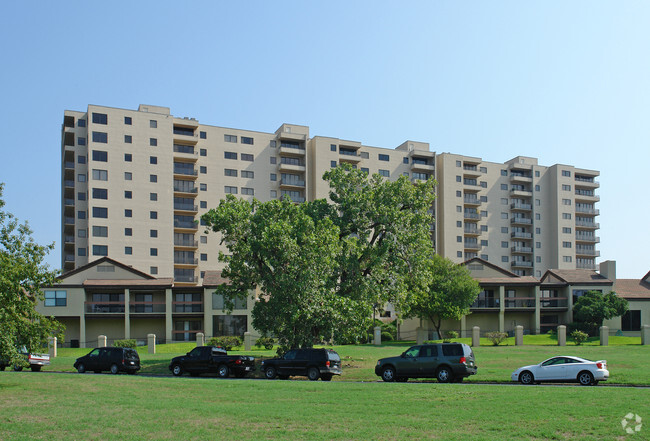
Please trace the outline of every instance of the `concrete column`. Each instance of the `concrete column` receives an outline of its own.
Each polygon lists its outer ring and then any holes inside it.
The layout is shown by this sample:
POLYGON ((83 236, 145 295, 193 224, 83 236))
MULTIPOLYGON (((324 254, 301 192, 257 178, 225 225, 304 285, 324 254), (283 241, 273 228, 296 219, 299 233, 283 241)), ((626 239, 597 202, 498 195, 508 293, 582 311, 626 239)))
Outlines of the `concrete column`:
POLYGON ((209 337, 213 336, 213 319, 212 294, 213 290, 204 289, 203 292, 204 316, 203 321, 203 329, 206 337, 210 338, 209 337))
POLYGON ((244 333, 244 347, 246 351, 250 351, 252 348, 253 344, 253 340, 251 332, 248 331, 244 333))
POLYGON ((173 340, 173 323, 172 319, 173 305, 172 306, 173 296, 172 289, 168 287, 165 291, 165 331, 166 329, 165 341, 162 343, 171 343, 173 340))
POLYGON ((566 326, 564 325, 558 325, 557 330, 558 346, 566 346, 566 326))
POLYGON ((499 332, 505 332, 505 286, 501 285, 503 286, 499 286, 499 332))
MULTIPOLYGON (((641 325, 640 329, 641 345, 650 345, 650 325, 641 325)), ((619 330, 619 336, 620 334, 621 330, 620 332, 619 330)))
POLYGON ((523 344, 523 326, 521 325, 517 325, 515 329, 515 342, 516 346, 522 346, 523 344))
POLYGON ((460 322, 460 332, 459 336, 462 338, 464 338, 468 337, 468 333, 466 329, 467 325, 466 320, 466 316, 462 316, 460 322))
POLYGON ((147 335, 148 347, 148 353, 151 354, 155 354, 156 352, 156 335, 154 334, 149 334, 147 335))
POLYGON ((373 344, 376 345, 381 345, 381 327, 377 326, 375 327, 374 328, 374 335, 373 344))
POLYGON ((125 308, 124 331, 125 339, 130 339, 131 337, 130 328, 131 330, 130 321, 130 290, 126 288, 124 294, 125 308))
POLYGON ((57 337, 48 337, 48 351, 50 358, 53 358, 57 357, 57 337))
POLYGON ((98 338, 98 342, 97 347, 106 347, 107 345, 107 336, 103 335, 99 335, 98 338))
POLYGON ((86 343, 88 340, 86 336, 86 322, 85 315, 82 311, 82 314, 80 318, 80 327, 79 344, 80 348, 87 348, 86 343))
POLYGON ((534 287, 535 301, 535 306, 534 319, 533 328, 532 332, 536 335, 539 335, 541 331, 541 316, 540 289, 540 285, 534 287))
POLYGON ((603 346, 608 346, 609 328, 606 326, 602 326, 599 328, 600 332, 600 345, 603 346))
POLYGON ((417 344, 422 344, 426 341, 428 334, 427 330, 419 326, 416 330, 416 336, 417 344))
POLYGON ((476 347, 480 346, 480 329, 478 326, 474 326, 472 330, 472 347, 476 347))
POLYGON ((196 334, 196 345, 197 347, 201 346, 205 346, 205 334, 200 332, 196 334))

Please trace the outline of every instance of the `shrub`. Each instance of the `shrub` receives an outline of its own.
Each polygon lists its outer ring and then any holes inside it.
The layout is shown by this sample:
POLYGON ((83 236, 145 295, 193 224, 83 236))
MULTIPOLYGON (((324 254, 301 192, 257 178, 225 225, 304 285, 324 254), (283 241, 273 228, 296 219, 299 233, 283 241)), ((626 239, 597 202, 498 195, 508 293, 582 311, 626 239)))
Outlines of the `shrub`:
POLYGON ((575 341, 576 345, 579 345, 584 342, 589 338, 588 334, 584 332, 579 330, 575 330, 570 334, 572 339, 575 341))
POLYGON ((259 348, 263 347, 268 350, 274 349, 273 348, 275 342, 273 338, 269 337, 261 337, 259 338, 258 338, 255 344, 255 346, 259 348))
POLYGON ((394 339, 393 335, 389 332, 385 331, 382 331, 381 334, 381 338, 382 342, 385 341, 393 341, 394 339))
POLYGON ((556 335, 556 331, 554 329, 550 329, 547 331, 547 335, 551 336, 552 337, 556 335))
POLYGON ((486 337, 491 341, 494 346, 497 346, 504 341, 505 341, 508 336, 507 333, 501 332, 490 332, 486 334, 486 337))
POLYGON ((452 339, 458 338, 458 332, 454 331, 455 330, 450 330, 445 333, 445 337, 443 338, 443 342, 446 343, 450 343, 452 339))
POLYGON ((242 345, 242 340, 240 337, 232 336, 223 336, 219 337, 213 337, 208 340, 208 345, 213 346, 221 347, 229 351, 234 348, 242 345))
POLYGON ((136 340, 134 339, 125 339, 123 340, 115 340, 113 344, 114 347, 130 348, 135 349, 136 347, 136 340))

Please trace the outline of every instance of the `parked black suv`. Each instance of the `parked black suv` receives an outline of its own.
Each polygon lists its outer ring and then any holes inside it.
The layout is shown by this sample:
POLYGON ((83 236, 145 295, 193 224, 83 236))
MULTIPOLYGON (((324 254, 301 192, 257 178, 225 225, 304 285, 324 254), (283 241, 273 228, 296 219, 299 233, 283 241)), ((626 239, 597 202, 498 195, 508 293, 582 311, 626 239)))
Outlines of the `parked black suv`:
POLYGON ((461 382, 464 378, 477 373, 473 351, 468 345, 459 343, 443 343, 441 344, 428 344, 413 346, 397 357, 386 358, 378 360, 375 370, 376 375, 380 376, 385 381, 406 381, 410 378, 436 378, 440 383, 453 382, 461 382))
POLYGON ((75 361, 74 366, 80 374, 89 371, 93 371, 96 373, 109 370, 113 375, 119 372, 126 372, 129 374, 135 374, 140 368, 140 359, 135 349, 114 347, 94 348, 89 354, 79 358, 75 361))
POLYGON ((324 381, 330 381, 333 375, 341 375, 342 373, 340 356, 334 350, 309 348, 311 349, 294 349, 290 350, 282 357, 263 361, 261 365, 261 370, 267 379, 273 379, 277 376, 281 379, 286 379, 290 376, 307 376, 310 380, 315 381, 320 378, 324 381))

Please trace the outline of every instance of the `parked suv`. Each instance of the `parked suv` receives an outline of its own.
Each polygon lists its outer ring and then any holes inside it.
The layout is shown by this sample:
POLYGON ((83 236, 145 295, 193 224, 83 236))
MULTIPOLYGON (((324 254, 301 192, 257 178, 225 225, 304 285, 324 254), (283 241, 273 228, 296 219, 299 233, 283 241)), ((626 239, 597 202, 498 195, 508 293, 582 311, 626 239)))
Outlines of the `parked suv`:
POLYGON ((120 372, 125 372, 129 374, 135 374, 140 368, 140 359, 135 349, 115 347, 94 348, 89 354, 79 358, 75 361, 74 366, 80 374, 89 371, 93 371, 97 373, 104 371, 109 371, 113 374, 120 372))
POLYGON ((478 372, 473 352, 469 345, 458 343, 444 343, 440 344, 428 344, 413 346, 397 357, 379 359, 375 368, 375 373, 385 381, 406 381, 410 378, 436 378, 440 383, 453 382, 460 382, 465 378, 478 372))
POLYGON ((307 376, 310 380, 315 381, 320 378, 324 381, 330 381, 334 375, 341 375, 342 373, 340 356, 334 350, 309 348, 310 349, 294 349, 290 350, 282 357, 263 361, 261 365, 261 370, 267 379, 273 379, 277 377, 281 379, 286 379, 292 376, 307 376))

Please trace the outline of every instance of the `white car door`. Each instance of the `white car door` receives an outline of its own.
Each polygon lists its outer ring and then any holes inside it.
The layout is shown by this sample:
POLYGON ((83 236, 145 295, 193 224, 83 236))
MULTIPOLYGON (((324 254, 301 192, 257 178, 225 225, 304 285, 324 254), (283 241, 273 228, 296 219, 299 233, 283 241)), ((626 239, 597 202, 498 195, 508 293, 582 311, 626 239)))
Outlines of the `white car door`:
POLYGON ((565 359, 562 357, 555 357, 544 362, 538 367, 537 371, 534 375, 536 380, 544 381, 545 380, 561 380, 566 378, 566 368, 565 359))
POLYGON ((567 359, 567 363, 564 365, 566 366, 565 370, 565 374, 567 379, 576 379, 580 371, 585 369, 589 370, 586 364, 573 359, 567 359))

